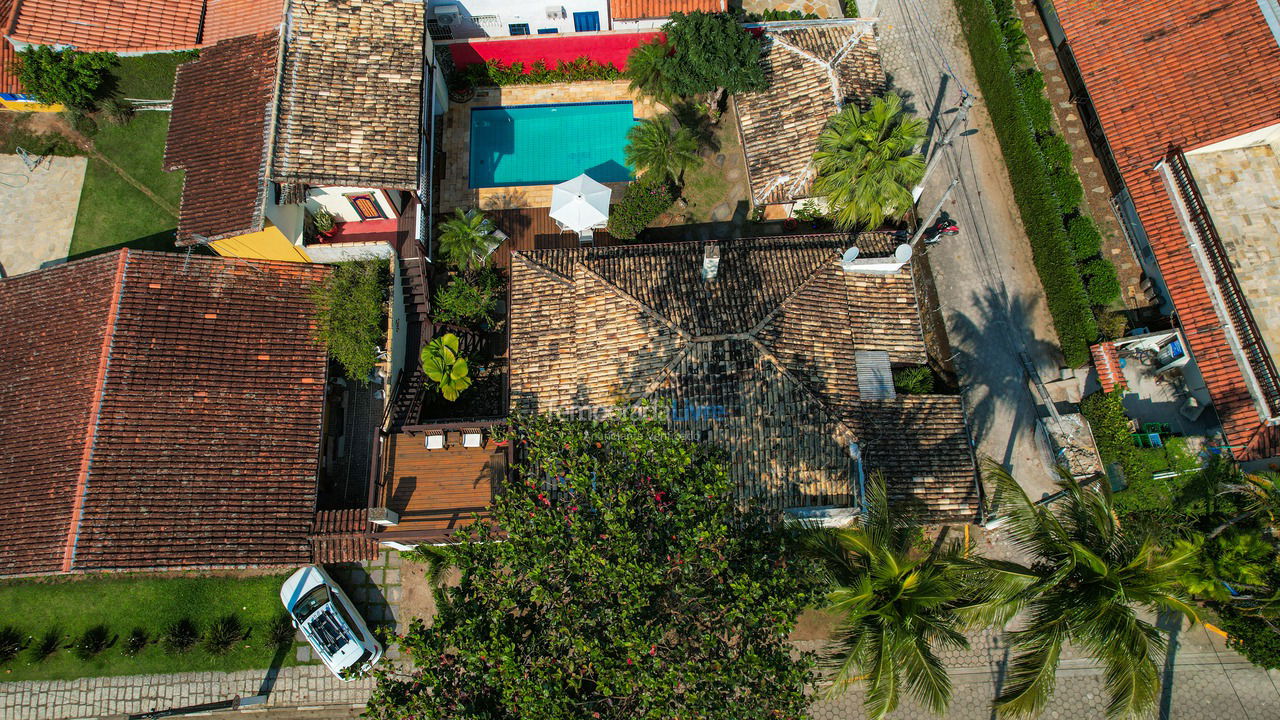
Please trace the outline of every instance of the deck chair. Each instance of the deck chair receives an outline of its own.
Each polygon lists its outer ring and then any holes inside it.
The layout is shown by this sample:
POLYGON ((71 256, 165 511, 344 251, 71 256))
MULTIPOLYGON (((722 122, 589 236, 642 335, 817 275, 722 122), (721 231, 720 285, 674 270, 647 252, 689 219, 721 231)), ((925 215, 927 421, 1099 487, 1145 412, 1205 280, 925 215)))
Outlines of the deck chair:
POLYGON ((425 446, 427 450, 443 450, 446 446, 444 432, 437 431, 427 435, 425 438, 425 446))
POLYGON ((579 242, 580 246, 594 246, 594 229, 589 228, 579 232, 579 242))
POLYGON ((478 448, 482 446, 483 442, 483 436, 481 430, 477 428, 466 428, 462 430, 462 446, 465 448, 478 448))

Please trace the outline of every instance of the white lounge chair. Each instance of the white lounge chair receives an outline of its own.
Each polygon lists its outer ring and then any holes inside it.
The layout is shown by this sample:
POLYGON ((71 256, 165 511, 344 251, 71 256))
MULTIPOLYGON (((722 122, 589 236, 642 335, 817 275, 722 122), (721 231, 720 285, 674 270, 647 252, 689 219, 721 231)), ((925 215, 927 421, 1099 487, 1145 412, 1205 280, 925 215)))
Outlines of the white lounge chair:
POLYGON ((436 432, 426 436, 425 441, 425 447, 429 450, 441 450, 445 449, 445 435, 441 432, 436 432))
POLYGON ((483 442, 483 436, 481 430, 472 428, 474 429, 464 429, 462 437, 462 446, 465 448, 478 448, 482 446, 483 442))

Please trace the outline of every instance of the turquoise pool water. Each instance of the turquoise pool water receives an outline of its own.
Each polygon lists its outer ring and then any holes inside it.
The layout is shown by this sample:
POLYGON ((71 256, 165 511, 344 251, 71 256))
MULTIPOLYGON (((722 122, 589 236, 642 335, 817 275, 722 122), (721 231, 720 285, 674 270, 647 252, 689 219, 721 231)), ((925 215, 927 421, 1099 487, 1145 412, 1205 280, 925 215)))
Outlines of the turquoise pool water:
POLYGON ((471 109, 470 148, 470 187, 477 188, 556 184, 585 173, 599 182, 618 182, 630 179, 630 171, 624 160, 626 133, 635 123, 632 102, 615 102, 533 105, 498 107, 475 107, 471 109))

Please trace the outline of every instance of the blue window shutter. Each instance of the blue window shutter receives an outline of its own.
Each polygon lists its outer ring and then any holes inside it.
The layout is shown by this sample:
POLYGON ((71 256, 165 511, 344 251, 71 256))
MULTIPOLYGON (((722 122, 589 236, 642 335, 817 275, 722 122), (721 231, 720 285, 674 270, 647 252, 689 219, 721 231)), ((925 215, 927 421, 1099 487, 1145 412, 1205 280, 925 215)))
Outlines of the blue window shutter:
POLYGON ((559 30, 556 28, 541 28, 537 30, 537 34, 558 34, 559 30))
POLYGON ((514 36, 517 35, 530 35, 530 26, 526 23, 520 23, 518 24, 509 24, 509 33, 514 36))
POLYGON ((595 10, 590 12, 574 12, 575 31, 580 32, 600 31, 600 24, 599 13, 595 10))

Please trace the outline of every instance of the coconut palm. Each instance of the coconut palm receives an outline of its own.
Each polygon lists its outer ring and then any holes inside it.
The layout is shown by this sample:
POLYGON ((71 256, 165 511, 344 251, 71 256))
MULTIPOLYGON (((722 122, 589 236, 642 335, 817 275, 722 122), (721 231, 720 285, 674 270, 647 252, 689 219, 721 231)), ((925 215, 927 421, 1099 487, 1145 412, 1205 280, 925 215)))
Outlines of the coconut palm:
POLYGON ((1236 495, 1243 503, 1242 512, 1213 531, 1209 537, 1215 537, 1229 527, 1245 519, 1254 518, 1273 533, 1280 528, 1280 477, 1273 473, 1240 474, 1235 481, 1224 485, 1222 493, 1236 495))
POLYGON ((669 115, 648 119, 635 125, 627 133, 628 143, 624 149, 626 162, 637 172, 657 179, 678 183, 685 171, 696 166, 701 162, 697 138, 693 132, 677 125, 673 131, 669 115))
POLYGON ((901 216, 913 205, 912 187, 924 177, 924 158, 916 149, 924 139, 924 121, 903 112, 901 98, 894 93, 873 100, 865 112, 855 105, 847 105, 830 120, 820 135, 814 159, 816 174, 813 191, 826 198, 833 211, 831 218, 842 230, 861 226, 875 230, 888 218, 901 216))
POLYGON ((1104 669, 1105 686, 1110 698, 1106 714, 1111 718, 1143 716, 1154 707, 1160 692, 1158 664, 1167 642, 1155 626, 1137 616, 1138 608, 1182 613, 1194 618, 1196 614, 1179 590, 1178 579, 1193 561, 1194 551, 1185 547, 1163 555, 1148 536, 1125 531, 1112 509, 1109 487, 1103 482, 1096 488, 1084 488, 1065 474, 1059 484, 1064 493, 1053 509, 1033 504, 1016 481, 1000 467, 988 461, 987 472, 996 479, 996 502, 1015 547, 1031 558, 1030 564, 987 560, 974 561, 982 585, 1009 602, 985 608, 976 619, 1004 624, 1016 613, 1022 614, 1022 628, 1009 634, 1015 654, 1003 692, 994 703, 1001 717, 1033 715, 1042 709, 1053 693, 1056 671, 1063 646, 1069 642, 1092 655, 1104 669))
POLYGON ((624 76, 630 80, 630 89, 649 97, 660 103, 670 106, 677 97, 670 89, 667 74, 668 63, 673 61, 671 54, 671 47, 661 38, 654 41, 636 46, 628 56, 624 76))
POLYGON ((951 696, 951 682, 934 648, 968 648, 968 642, 962 633, 967 613, 978 614, 990 598, 968 581, 972 574, 960 555, 961 548, 951 545, 928 552, 917 549, 913 541, 921 535, 918 527, 891 516, 882 477, 874 476, 867 485, 867 505, 861 525, 835 530, 808 528, 801 534, 801 547, 816 560, 831 582, 824 609, 839 616, 840 624, 823 655, 829 694, 840 693, 857 681, 866 684, 864 705, 869 718, 881 718, 894 710, 904 689, 936 713, 944 712, 951 696))
POLYGON ((489 252, 498 241, 494 234, 495 228, 490 220, 478 209, 468 209, 456 208, 455 216, 440 223, 438 233, 441 252, 449 262, 464 271, 479 270, 487 264, 489 252))

